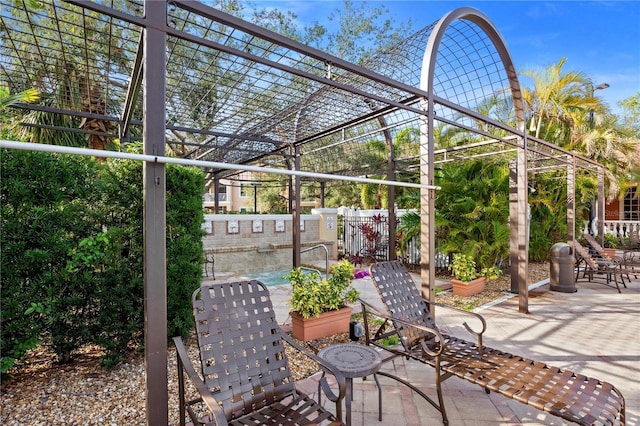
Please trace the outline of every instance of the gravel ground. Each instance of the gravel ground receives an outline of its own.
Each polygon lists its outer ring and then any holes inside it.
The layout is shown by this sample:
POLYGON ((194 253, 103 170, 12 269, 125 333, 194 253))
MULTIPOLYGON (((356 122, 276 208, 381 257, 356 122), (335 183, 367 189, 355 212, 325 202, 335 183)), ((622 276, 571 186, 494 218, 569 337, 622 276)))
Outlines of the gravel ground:
MULTIPOLYGON (((55 362, 55 356, 44 346, 33 351, 20 371, 15 373, 1 384, 0 424, 8 426, 29 425, 116 425, 145 423, 145 364, 142 354, 132 353, 124 363, 110 371, 103 370, 99 363, 101 353, 99 348, 87 347, 78 353, 73 363, 60 365, 55 362)), ((437 297, 438 302, 469 309, 501 298, 510 287, 510 277, 504 276, 497 280, 488 283, 481 295, 468 298, 453 296, 450 291, 441 293, 437 297)), ((169 406, 170 425, 178 424, 177 395, 177 379, 174 353, 170 350, 168 384, 170 397, 169 406)), ((291 354, 292 372, 296 380, 318 371, 315 365, 291 354)), ((545 262, 529 266, 530 283, 536 282, 549 277, 549 266, 545 262)), ((348 341, 348 334, 341 334, 315 344, 319 347, 331 343, 348 341)), ((191 358, 197 358, 193 339, 188 339, 187 345, 191 358)), ((193 389, 188 391, 193 394, 193 389)))

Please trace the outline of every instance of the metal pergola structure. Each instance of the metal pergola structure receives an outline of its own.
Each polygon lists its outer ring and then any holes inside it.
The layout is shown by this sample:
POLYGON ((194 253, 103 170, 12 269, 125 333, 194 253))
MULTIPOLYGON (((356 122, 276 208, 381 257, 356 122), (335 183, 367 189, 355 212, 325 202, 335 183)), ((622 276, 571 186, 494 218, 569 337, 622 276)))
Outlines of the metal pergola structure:
MULTIPOLYGON (((74 127, 32 122, 23 124, 52 132, 85 134, 91 147, 105 145, 117 138, 122 145, 142 139, 145 155, 132 157, 144 161, 145 327, 145 354, 147 365, 147 424, 167 424, 167 381, 165 226, 165 162, 179 162, 202 167, 213 182, 244 169, 288 173, 292 190, 294 229, 299 229, 300 186, 302 179, 367 181, 369 176, 385 176, 377 182, 389 182, 389 205, 393 205, 395 186, 418 186, 421 192, 422 242, 421 247, 423 294, 434 301, 435 268, 430 267, 435 250, 434 213, 434 166, 439 163, 499 155, 509 159, 512 290, 519 292, 519 311, 527 312, 527 194, 529 174, 560 170, 567 173, 569 242, 574 238, 574 188, 577 169, 598 175, 598 217, 604 217, 604 177, 600 164, 526 134, 526 116, 517 75, 506 46, 497 30, 481 12, 470 8, 458 9, 386 51, 377 54, 361 67, 194 1, 109 0, 46 0, 38 2, 0 0, 2 41, 0 63, 0 81, 14 93, 35 86, 42 95, 40 103, 18 105, 26 110, 50 112, 71 118, 74 127), (404 144, 393 143, 403 137, 404 144)), ((294 232, 294 247, 300 247, 300 235, 294 232)), ((299 264, 299 250, 294 250, 294 264, 299 264)))

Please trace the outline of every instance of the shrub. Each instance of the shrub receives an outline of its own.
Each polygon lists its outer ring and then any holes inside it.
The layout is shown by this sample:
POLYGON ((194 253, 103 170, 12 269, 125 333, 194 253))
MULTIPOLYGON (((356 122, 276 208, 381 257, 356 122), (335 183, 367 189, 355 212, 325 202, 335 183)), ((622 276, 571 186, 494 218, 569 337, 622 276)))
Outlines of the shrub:
POLYGON ((348 303, 355 303, 359 295, 358 291, 352 287, 352 283, 354 267, 348 260, 342 260, 333 266, 331 275, 327 280, 323 279, 317 271, 306 273, 300 268, 294 268, 284 277, 292 283, 292 293, 289 302, 290 308, 304 318, 319 316, 321 313, 342 308, 348 303))
MULTIPOLYGON (((0 247, 0 275, 2 279, 2 303, 0 307, 0 333, 1 372, 5 372, 30 349, 34 348, 59 327, 67 328, 70 335, 83 332, 70 324, 74 313, 71 309, 76 300, 61 299, 59 294, 65 287, 65 270, 69 252, 76 247, 82 238, 96 232, 95 210, 92 206, 95 200, 93 181, 97 172, 97 165, 91 159, 46 154, 34 152, 0 150, 0 247)), ((57 345, 66 348, 65 339, 60 339, 57 345)))
POLYGON ((476 263, 471 256, 460 253, 454 253, 452 262, 449 266, 449 269, 455 279, 466 282, 472 281, 478 277, 478 274, 476 268, 476 263))
MULTIPOLYGON (((120 361, 129 344, 141 336, 144 322, 142 164, 130 161, 108 161, 100 164, 89 158, 3 150, 1 154, 1 191, 0 274, 3 280, 2 290, 0 350, 2 354, 0 372, 4 373, 30 350, 43 342, 49 343, 62 362, 70 359, 74 350, 87 343, 98 344, 107 351, 102 365, 112 366, 120 361)), ((187 334, 193 327, 189 296, 200 284, 202 259, 202 208, 201 199, 204 177, 200 170, 169 165, 167 173, 167 279, 169 336, 187 334)))
POLYGON ((604 232, 604 247, 607 248, 617 249, 622 247, 623 246, 621 238, 620 238, 615 235, 611 233, 606 232, 605 234, 604 232))

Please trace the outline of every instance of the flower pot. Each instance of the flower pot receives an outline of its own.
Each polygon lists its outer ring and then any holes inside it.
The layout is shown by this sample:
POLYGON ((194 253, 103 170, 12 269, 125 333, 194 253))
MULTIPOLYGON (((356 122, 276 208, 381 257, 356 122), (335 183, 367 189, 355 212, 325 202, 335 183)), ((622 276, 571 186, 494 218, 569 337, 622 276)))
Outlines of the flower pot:
POLYGON ((336 334, 349 332, 349 326, 350 318, 353 308, 351 307, 346 307, 339 310, 324 312, 318 317, 313 317, 305 319, 296 312, 290 312, 292 320, 292 334, 294 338, 303 341, 309 341, 336 334))
POLYGON ((479 293, 483 291, 485 287, 486 283, 486 277, 483 276, 468 282, 461 281, 456 279, 451 279, 452 286, 454 295, 465 297, 471 296, 479 293))
POLYGON ((614 258, 616 255, 617 249, 613 248, 604 248, 604 252, 611 258, 614 258))

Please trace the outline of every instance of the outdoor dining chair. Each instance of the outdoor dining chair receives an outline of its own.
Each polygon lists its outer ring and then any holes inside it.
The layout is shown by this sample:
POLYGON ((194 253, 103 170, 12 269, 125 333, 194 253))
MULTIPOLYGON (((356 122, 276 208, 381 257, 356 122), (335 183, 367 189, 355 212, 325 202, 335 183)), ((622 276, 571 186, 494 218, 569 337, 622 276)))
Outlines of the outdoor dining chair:
POLYGON ((193 293, 192 304, 199 352, 201 376, 196 370, 180 337, 175 337, 178 365, 180 424, 184 426, 186 411, 194 424, 219 425, 250 425, 267 424, 278 425, 317 424, 342 425, 341 404, 346 392, 344 376, 331 365, 300 345, 281 330, 277 322, 267 288, 260 282, 253 280, 205 285, 193 293), (302 352, 319 364, 328 375, 323 376, 319 384, 329 400, 336 404, 336 415, 327 410, 314 399, 296 389, 290 370, 284 342, 296 350, 302 352), (186 401, 185 372, 197 390, 198 398, 186 401), (333 376, 335 383, 330 387, 327 376, 333 376))

